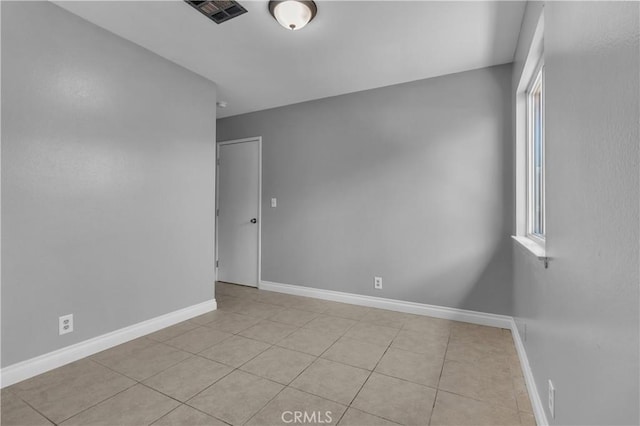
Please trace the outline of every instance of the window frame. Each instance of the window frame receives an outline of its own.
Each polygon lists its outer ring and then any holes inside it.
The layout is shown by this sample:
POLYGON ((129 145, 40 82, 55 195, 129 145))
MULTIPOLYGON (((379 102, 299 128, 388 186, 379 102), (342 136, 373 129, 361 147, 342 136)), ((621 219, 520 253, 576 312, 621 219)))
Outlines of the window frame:
MULTIPOLYGON (((528 46, 524 58, 516 57, 515 70, 518 76, 518 82, 516 86, 514 95, 515 123, 514 139, 515 145, 515 233, 512 237, 516 245, 526 253, 543 262, 545 268, 548 268, 550 258, 547 249, 547 237, 549 233, 549 228, 546 219, 546 205, 543 210, 544 214, 544 239, 530 232, 529 204, 528 197, 531 192, 528 187, 529 183, 528 150, 529 131, 528 120, 527 93, 538 74, 539 69, 544 66, 544 13, 540 13, 528 46)), ((542 76, 543 89, 543 99, 546 95, 545 72, 542 76)), ((543 164, 545 175, 546 173, 546 160, 543 164)), ((543 112, 543 127, 545 119, 543 112)), ((543 101, 543 111, 545 106, 543 101)), ((547 200, 545 195, 545 205, 547 200)))
POLYGON ((546 166, 545 121, 545 99, 544 68, 544 61, 542 57, 536 66, 525 92, 526 112, 525 168, 526 184, 525 182, 526 194, 526 215, 525 233, 526 237, 544 247, 546 240, 546 196, 545 198, 546 166), (534 189, 535 175, 534 153, 535 145, 534 135, 535 127, 535 114, 533 94, 539 86, 540 88, 540 114, 541 118, 540 129, 541 159, 541 170, 540 197, 541 223, 542 233, 536 233, 534 230, 535 225, 536 207, 534 199, 535 195, 535 187, 534 189))

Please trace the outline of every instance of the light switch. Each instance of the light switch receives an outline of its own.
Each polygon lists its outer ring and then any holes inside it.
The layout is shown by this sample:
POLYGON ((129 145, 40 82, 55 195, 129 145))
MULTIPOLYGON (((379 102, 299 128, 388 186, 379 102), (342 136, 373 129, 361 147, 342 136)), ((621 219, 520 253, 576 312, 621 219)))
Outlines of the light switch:
POLYGON ((277 199, 275 198, 271 198, 271 207, 273 208, 277 207, 277 199))

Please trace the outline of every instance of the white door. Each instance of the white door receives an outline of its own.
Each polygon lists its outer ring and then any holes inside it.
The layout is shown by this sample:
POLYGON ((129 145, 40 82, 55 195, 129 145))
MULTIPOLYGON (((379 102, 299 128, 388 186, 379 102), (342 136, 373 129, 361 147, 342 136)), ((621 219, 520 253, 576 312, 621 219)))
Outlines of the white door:
POLYGON ((218 280, 221 281, 257 287, 259 279, 260 198, 261 138, 254 138, 235 141, 222 142, 218 144, 218 171, 217 240, 218 280))

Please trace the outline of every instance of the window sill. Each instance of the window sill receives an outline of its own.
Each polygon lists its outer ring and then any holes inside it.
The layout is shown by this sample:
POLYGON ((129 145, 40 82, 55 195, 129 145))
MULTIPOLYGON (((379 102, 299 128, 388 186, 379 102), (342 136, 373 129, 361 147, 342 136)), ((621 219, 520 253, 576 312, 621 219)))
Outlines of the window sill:
POLYGON ((521 248, 530 254, 534 256, 539 260, 545 262, 545 266, 546 268, 550 259, 547 256, 545 247, 529 238, 522 236, 512 236, 512 239, 516 241, 521 248))

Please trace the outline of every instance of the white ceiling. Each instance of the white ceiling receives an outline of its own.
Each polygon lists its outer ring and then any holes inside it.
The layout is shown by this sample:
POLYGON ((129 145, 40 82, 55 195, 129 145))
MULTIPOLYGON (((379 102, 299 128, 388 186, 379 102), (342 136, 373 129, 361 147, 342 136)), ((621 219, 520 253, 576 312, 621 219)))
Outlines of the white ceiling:
POLYGON ((443 2, 417 1, 318 1, 318 15, 305 29, 292 32, 281 27, 268 13, 267 1, 239 0, 249 12, 219 26, 182 1, 173 1, 54 1, 60 6, 120 36, 144 47, 217 83, 219 88, 218 99, 229 102, 227 109, 218 109, 218 117, 223 117, 326 97, 505 63, 512 62, 525 6, 524 2, 499 1, 443 2))

